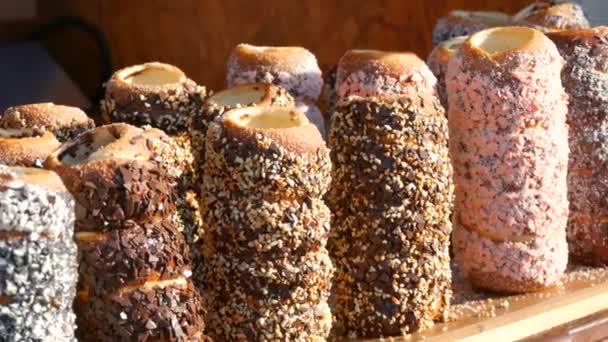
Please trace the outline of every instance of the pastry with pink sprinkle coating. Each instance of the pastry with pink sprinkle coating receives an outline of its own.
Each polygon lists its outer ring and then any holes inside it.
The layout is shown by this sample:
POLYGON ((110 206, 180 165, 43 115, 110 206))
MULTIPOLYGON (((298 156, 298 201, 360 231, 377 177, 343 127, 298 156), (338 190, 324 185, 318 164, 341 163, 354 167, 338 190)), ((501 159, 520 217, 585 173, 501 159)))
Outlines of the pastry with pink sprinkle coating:
POLYGON ((436 45, 451 38, 459 36, 466 36, 488 28, 507 25, 511 19, 506 13, 485 11, 472 11, 454 10, 447 15, 438 19, 433 30, 433 44, 436 45))
POLYGON ((339 98, 345 98, 351 95, 366 97, 392 95, 401 95, 423 93, 436 93, 436 79, 426 64, 415 54, 408 52, 394 52, 374 50, 348 50, 339 61, 335 88, 339 98))
POLYGON ((445 77, 449 60, 456 52, 468 36, 459 36, 446 40, 433 49, 427 60, 427 64, 437 79, 437 90, 438 96, 444 108, 447 108, 447 94, 446 90, 445 77))
POLYGON ((568 131, 566 123, 567 96, 562 86, 560 75, 564 63, 554 43, 536 29, 522 27, 500 27, 479 32, 471 36, 450 61, 446 80, 448 89, 450 150, 453 165, 456 201, 453 220, 454 255, 461 271, 476 287, 499 292, 514 293, 535 291, 557 284, 566 267, 568 257, 565 231, 568 214, 567 183, 568 145, 568 131))
POLYGON ((319 67, 315 56, 307 49, 300 47, 280 47, 258 46, 246 44, 239 44, 233 50, 228 60, 226 80, 228 87, 246 83, 266 83, 273 84, 283 87, 296 99, 305 99, 316 101, 320 96, 323 84, 322 72, 319 67))
POLYGON ((517 25, 533 27, 544 32, 548 32, 560 30, 565 30, 589 28, 590 24, 584 13, 583 8, 575 2, 559 0, 552 0, 550 1, 538 1, 529 5, 513 16, 513 23, 517 25))
POLYGON ((570 212, 567 229, 570 254, 573 258, 587 264, 608 264, 608 203, 605 196, 608 191, 608 175, 605 171, 608 165, 608 27, 600 27, 591 29, 573 30, 549 33, 548 37, 556 44, 562 56, 567 62, 562 74, 562 82, 570 98, 568 118, 570 154, 568 170, 568 186, 570 206, 570 212))

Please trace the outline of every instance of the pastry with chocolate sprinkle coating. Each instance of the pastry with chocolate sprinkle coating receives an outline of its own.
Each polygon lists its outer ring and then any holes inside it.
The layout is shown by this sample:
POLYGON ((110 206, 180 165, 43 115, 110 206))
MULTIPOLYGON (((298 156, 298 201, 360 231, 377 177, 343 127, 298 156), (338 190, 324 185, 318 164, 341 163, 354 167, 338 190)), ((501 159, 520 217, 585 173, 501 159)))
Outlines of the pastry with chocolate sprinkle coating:
POLYGON ((31 167, 42 167, 45 160, 54 150, 58 148, 61 144, 52 133, 44 130, 28 128, 12 129, 6 129, 0 128, 0 164, 12 166, 31 167))
POLYGON ((333 165, 332 184, 328 198, 328 204, 332 212, 332 229, 330 233, 329 249, 336 268, 334 286, 336 291, 332 309, 335 316, 335 335, 356 338, 373 338, 406 335, 429 327, 447 311, 451 295, 451 277, 449 247, 451 228, 450 217, 452 202, 452 171, 449 158, 447 123, 443 109, 433 92, 406 95, 371 97, 351 96, 340 101, 332 118, 329 141, 333 165))
POLYGON ((59 105, 52 103, 38 103, 9 107, 0 118, 0 128, 9 129, 20 129, 25 128, 34 129, 38 129, 52 132, 60 142, 64 142, 74 138, 79 134, 95 127, 94 121, 78 108, 69 106, 59 105))
POLYGON ((159 163, 153 160, 153 150, 142 140, 133 140, 144 131, 138 128, 125 124, 111 124, 87 131, 75 139, 63 145, 49 156, 45 163, 45 167, 58 173, 76 200, 76 230, 90 231, 106 225, 131 219, 137 220, 158 215, 165 215, 175 210, 174 197, 177 182, 169 176, 168 171, 160 167, 159 163))
POLYGON ((73 240, 74 218, 74 202, 72 197, 56 174, 50 171, 30 168, 0 166, 0 341, 75 341, 75 316, 72 310, 72 303, 76 295, 77 269, 77 248, 73 240))
POLYGON ((489 28, 501 26, 506 26, 510 23, 511 18, 508 14, 500 12, 482 11, 472 11, 454 10, 447 15, 438 19, 433 30, 433 43, 435 46, 444 41, 459 36, 467 36, 482 30, 489 28))
POLYGON ((156 62, 152 62, 129 67, 116 71, 106 85, 105 99, 101 105, 102 116, 105 122, 126 122, 141 127, 148 125, 162 130, 174 140, 170 153, 180 171, 176 201, 179 211, 179 218, 186 229, 188 242, 193 246, 192 251, 196 254, 198 250, 197 244, 199 239, 198 232, 202 231, 202 223, 199 212, 198 201, 198 188, 199 179, 188 131, 188 127, 193 117, 199 115, 207 95, 207 88, 198 85, 186 76, 183 71, 172 65, 156 62))
POLYGON ((567 229, 570 257, 586 264, 608 264, 608 203, 605 198, 608 191, 608 176, 605 171, 608 165, 608 27, 598 27, 591 29, 569 30, 546 34, 556 45, 566 63, 561 75, 564 88, 570 99, 567 120, 569 129, 568 134, 570 151, 568 169, 568 197, 570 204, 567 229))
POLYGON ((560 77, 564 63, 554 43, 538 30, 525 27, 500 27, 479 32, 468 38, 454 57, 450 59, 446 81, 448 90, 450 141, 450 154, 454 168, 455 196, 453 247, 455 258, 462 273, 475 287, 498 292, 515 293, 535 291, 556 285, 567 266, 568 255, 565 230, 568 216, 567 177, 568 156, 567 99, 560 77))
POLYGON ((331 165, 327 148, 316 127, 309 122, 305 115, 295 109, 275 106, 254 106, 234 109, 226 112, 211 123, 208 130, 202 198, 203 217, 205 221, 204 250, 205 263, 204 284, 208 302, 207 333, 217 341, 323 341, 328 337, 331 326, 331 315, 327 301, 329 296, 333 267, 325 246, 329 231, 329 211, 322 199, 329 185, 331 165))
POLYGON ((175 220, 176 210, 174 191, 181 171, 166 151, 171 150, 172 139, 163 132, 154 128, 141 129, 125 124, 112 124, 87 131, 74 140, 65 144, 47 159, 47 167, 57 170, 75 196, 77 203, 76 240, 79 246, 80 264, 79 295, 75 305, 79 328, 78 337, 88 341, 124 341, 152 339, 167 341, 204 341, 204 305, 201 297, 191 281, 192 269, 190 252, 184 236, 180 220, 175 220))
POLYGON ((513 16, 512 21, 514 25, 523 26, 528 26, 544 32, 549 32, 562 30, 585 29, 590 27, 590 23, 586 17, 581 5, 572 1, 554 0, 548 1, 537 1, 529 5, 513 16))

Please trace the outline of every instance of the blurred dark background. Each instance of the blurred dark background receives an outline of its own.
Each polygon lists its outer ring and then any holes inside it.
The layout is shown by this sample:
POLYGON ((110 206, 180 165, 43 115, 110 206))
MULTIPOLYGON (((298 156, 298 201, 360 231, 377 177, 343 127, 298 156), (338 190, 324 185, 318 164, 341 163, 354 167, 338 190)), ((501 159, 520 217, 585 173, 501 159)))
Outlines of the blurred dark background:
POLYGON ((431 32, 436 19, 454 9, 479 10, 495 10, 514 13, 528 4, 529 0, 492 1, 476 0, 341 0, 333 1, 311 0, 288 1, 284 0, 249 1, 243 0, 57 0, 50 1, 21 0, 0 0, 0 46, 23 41, 29 38, 41 42, 49 53, 91 100, 98 96, 102 77, 112 70, 128 65, 156 60, 173 64, 181 68, 194 80, 213 89, 218 89, 224 86, 224 64, 231 48, 241 42, 264 45, 299 45, 308 48, 317 56, 322 67, 335 63, 345 50, 352 48, 369 48, 389 50, 411 50, 425 59, 431 48, 431 32), (92 31, 96 28, 108 40, 106 49, 92 31))

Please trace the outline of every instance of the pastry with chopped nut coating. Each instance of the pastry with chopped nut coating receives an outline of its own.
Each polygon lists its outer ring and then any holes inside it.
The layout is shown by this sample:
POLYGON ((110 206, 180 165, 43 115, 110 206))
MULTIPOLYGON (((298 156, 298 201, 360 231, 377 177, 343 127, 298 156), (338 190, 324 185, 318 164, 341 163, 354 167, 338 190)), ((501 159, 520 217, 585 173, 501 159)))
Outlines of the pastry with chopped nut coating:
POLYGON ((265 83, 250 83, 248 84, 240 84, 218 92, 208 97, 204 103, 201 111, 196 115, 192 119, 189 130, 197 171, 202 174, 204 167, 204 160, 206 140, 206 134, 209 124, 226 111, 240 107, 265 106, 295 107, 295 101, 291 95, 283 88, 273 85, 265 83))
POLYGON ((71 306, 76 294, 77 272, 77 248, 73 240, 74 218, 74 202, 72 197, 56 174, 50 171, 30 168, 0 166, 0 341, 75 341, 75 316, 71 306))
POLYGON ((216 340, 229 341, 325 341, 330 331, 331 319, 328 303, 333 267, 325 246, 329 231, 330 212, 321 199, 328 187, 331 166, 328 151, 316 127, 309 122, 305 115, 293 108, 256 106, 239 108, 228 111, 211 123, 208 130, 202 198, 203 217, 205 221, 204 254, 207 268, 204 275, 205 291, 208 300, 207 333, 216 340))
POLYGON ((450 217, 452 202, 452 171, 448 154, 448 141, 447 123, 443 109, 433 92, 406 95, 373 97, 351 96, 339 102, 332 118, 329 140, 333 165, 331 189, 328 198, 328 204, 332 212, 332 225, 329 247, 336 269, 334 285, 335 295, 333 308, 336 324, 335 335, 357 338, 375 338, 410 334, 430 326, 446 312, 451 298, 451 279, 449 245, 451 228, 450 217))

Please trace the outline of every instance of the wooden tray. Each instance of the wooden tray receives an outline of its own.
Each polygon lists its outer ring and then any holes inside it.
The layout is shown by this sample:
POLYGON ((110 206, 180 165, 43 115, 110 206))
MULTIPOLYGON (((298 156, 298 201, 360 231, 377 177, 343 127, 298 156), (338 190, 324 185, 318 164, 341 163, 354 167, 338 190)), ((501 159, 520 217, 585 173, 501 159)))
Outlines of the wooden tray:
MULTIPOLYGON (((430 329, 406 338, 390 338, 383 341, 414 341, 423 340, 427 342, 450 341, 481 341, 485 342, 514 341, 529 337, 559 326, 608 310, 608 268, 592 268, 580 266, 571 266, 564 277, 561 285, 543 292, 521 295, 507 296, 474 291, 467 282, 455 278, 453 304, 449 312, 447 322, 436 324, 430 329)), ((581 324, 589 324, 584 319, 581 324)), ((595 320, 603 321, 601 316, 595 320)), ((607 313, 603 318, 608 317, 607 313)))

